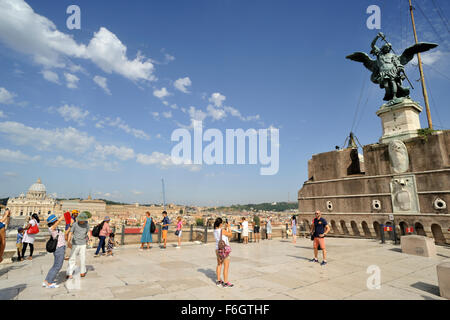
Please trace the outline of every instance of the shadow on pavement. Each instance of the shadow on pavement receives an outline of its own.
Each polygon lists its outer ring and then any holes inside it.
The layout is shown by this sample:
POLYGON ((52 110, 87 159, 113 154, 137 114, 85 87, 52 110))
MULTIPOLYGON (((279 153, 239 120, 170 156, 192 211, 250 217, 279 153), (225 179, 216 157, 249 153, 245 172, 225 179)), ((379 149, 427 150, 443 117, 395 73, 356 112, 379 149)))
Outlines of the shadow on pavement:
POLYGON ((0 289, 0 300, 12 300, 16 298, 20 293, 20 292, 24 290, 27 286, 26 284, 20 284, 13 287, 8 288, 0 289))
POLYGON ((0 277, 9 272, 10 271, 19 269, 25 266, 25 264, 21 263, 14 263, 14 265, 12 265, 5 267, 1 269, 0 270, 0 277))
POLYGON ((304 260, 309 261, 311 258, 302 257, 298 256, 288 255, 286 256, 291 257, 304 260))
POLYGON ((401 248, 392 248, 388 250, 392 251, 397 252, 399 253, 403 253, 402 252, 401 248))
POLYGON ((410 286, 415 288, 426 292, 437 296, 440 296, 440 292, 439 287, 434 285, 418 281, 410 286))
POLYGON ((204 274, 214 282, 216 281, 216 276, 217 278, 216 272, 212 269, 197 269, 197 271, 202 273, 204 274))

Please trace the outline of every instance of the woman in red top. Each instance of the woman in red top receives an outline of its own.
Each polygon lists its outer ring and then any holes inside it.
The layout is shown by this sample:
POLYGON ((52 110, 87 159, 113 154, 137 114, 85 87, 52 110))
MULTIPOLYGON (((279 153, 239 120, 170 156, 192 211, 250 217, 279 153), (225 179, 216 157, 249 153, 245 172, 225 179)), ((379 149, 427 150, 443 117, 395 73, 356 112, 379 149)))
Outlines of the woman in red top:
POLYGON ((106 253, 105 247, 106 237, 109 236, 112 231, 109 225, 110 218, 108 216, 106 217, 105 217, 103 222, 103 226, 99 234, 99 243, 95 254, 94 257, 99 257, 99 252, 101 248, 102 250, 102 255, 105 255, 106 253))

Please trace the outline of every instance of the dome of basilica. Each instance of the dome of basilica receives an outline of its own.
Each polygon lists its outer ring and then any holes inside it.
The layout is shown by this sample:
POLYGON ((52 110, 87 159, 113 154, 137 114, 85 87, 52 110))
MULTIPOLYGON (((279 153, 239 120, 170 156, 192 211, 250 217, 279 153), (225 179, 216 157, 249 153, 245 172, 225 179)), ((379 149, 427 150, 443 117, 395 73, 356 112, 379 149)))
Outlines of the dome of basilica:
POLYGON ((28 191, 31 192, 46 192, 46 188, 45 187, 42 183, 40 178, 39 178, 36 183, 31 186, 28 191))

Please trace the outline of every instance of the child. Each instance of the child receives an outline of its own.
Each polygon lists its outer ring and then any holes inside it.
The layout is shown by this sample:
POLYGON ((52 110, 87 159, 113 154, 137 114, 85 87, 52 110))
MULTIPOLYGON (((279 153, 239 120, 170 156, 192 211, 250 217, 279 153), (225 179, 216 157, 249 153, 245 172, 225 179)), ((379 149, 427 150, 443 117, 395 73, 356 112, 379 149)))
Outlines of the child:
POLYGON ((24 230, 21 226, 18 230, 17 238, 16 242, 16 246, 18 255, 18 261, 22 261, 23 260, 23 256, 21 254, 23 245, 22 244, 23 237, 24 231, 24 230))
POLYGON ((109 240, 107 246, 107 256, 113 256, 113 250, 115 242, 114 239, 114 235, 115 237, 114 233, 110 233, 109 238, 109 240))

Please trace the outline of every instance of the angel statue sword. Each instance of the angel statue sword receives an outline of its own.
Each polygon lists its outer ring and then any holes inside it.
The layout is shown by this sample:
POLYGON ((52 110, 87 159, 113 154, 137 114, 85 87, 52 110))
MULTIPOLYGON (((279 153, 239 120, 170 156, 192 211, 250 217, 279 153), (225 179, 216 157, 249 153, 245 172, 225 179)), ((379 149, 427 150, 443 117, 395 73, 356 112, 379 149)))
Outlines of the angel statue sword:
MULTIPOLYGON (((414 89, 414 87, 404 71, 403 69, 402 73, 402 77, 403 75, 408 82, 412 89, 414 89)), ((380 36, 383 41, 387 44, 389 44, 389 43, 386 39, 385 35, 384 34, 380 32, 380 36)), ((392 51, 395 55, 396 53, 392 47, 392 51)))
POLYGON ((405 49, 401 56, 397 55, 393 52, 391 44, 385 40, 384 34, 379 32, 370 45, 372 49, 370 53, 376 57, 376 60, 371 59, 366 53, 360 52, 355 52, 345 58, 362 63, 366 68, 372 72, 371 79, 372 82, 379 85, 381 89, 385 89, 385 95, 383 100, 388 101, 392 105, 400 102, 405 98, 409 98, 410 88, 402 86, 402 82, 406 77, 404 66, 413 59, 414 55, 418 53, 427 51, 438 46, 436 43, 419 42, 405 49), (376 47, 376 43, 380 38, 387 42, 380 48, 376 47))

